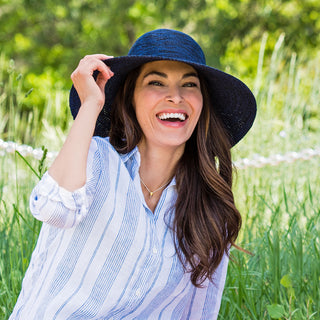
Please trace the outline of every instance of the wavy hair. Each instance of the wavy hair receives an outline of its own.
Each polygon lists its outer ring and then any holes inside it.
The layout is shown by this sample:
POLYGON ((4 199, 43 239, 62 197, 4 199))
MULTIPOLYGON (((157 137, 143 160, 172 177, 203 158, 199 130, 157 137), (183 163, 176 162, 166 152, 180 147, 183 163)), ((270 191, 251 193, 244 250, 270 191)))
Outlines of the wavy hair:
MULTIPOLYGON (((177 164, 175 178, 176 178, 177 198, 175 205, 175 212, 171 227, 175 235, 175 247, 179 258, 186 272, 191 272, 191 283, 199 288, 207 278, 211 279, 222 258, 225 253, 229 255, 229 247, 235 244, 241 225, 241 216, 235 205, 232 190, 232 175, 231 146, 229 137, 221 121, 215 114, 211 104, 206 81, 200 74, 199 76, 203 98, 203 108, 197 125, 191 137, 186 143, 184 153, 177 164)), ((126 153, 132 150, 141 140, 143 133, 136 118, 135 112, 132 105, 135 83, 141 68, 137 68, 128 75, 124 84, 119 90, 112 107, 111 116, 110 142, 119 153, 126 153)))

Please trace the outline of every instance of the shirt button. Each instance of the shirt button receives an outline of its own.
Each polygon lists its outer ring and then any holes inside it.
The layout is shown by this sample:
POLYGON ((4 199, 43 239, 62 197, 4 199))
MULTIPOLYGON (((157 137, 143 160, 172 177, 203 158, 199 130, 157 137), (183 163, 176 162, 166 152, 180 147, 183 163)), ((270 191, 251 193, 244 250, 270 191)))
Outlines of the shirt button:
POLYGON ((158 251, 156 247, 153 247, 153 250, 152 250, 155 255, 156 253, 157 255, 158 251))

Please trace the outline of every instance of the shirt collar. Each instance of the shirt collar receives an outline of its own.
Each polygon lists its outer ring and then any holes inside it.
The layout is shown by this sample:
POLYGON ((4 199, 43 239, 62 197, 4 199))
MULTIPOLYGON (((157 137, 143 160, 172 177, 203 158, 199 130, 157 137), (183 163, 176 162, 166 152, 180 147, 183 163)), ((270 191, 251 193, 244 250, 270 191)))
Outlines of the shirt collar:
MULTIPOLYGON (((137 146, 134 149, 129 152, 125 154, 120 154, 120 156, 128 171, 133 181, 135 177, 138 174, 141 161, 140 153, 137 146)), ((175 186, 176 184, 176 180, 174 176, 173 178, 169 184, 168 187, 175 186)))
POLYGON ((120 154, 120 156, 130 175, 132 179, 133 180, 138 173, 140 165, 140 155, 137 145, 134 149, 129 152, 125 154, 120 154))
POLYGON ((137 146, 134 148, 129 152, 125 154, 120 154, 120 156, 123 162, 125 163, 133 157, 134 157, 138 156, 136 155, 138 152, 139 156, 138 154, 139 160, 140 158, 140 156, 139 151, 137 146))

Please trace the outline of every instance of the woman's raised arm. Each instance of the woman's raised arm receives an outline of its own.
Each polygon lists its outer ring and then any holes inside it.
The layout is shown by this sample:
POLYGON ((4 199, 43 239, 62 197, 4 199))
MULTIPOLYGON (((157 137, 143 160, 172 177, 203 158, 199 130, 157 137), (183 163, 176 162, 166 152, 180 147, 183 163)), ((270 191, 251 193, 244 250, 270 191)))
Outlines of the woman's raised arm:
POLYGON ((83 57, 78 66, 72 74, 71 78, 80 98, 81 103, 81 107, 68 135, 64 144, 57 157, 49 169, 49 174, 60 186, 69 191, 73 191, 83 186, 86 181, 86 166, 88 153, 91 140, 95 127, 98 116, 103 107, 105 100, 104 88, 106 83, 114 74, 103 61, 101 61, 112 57, 100 54, 83 57), (92 76, 95 70, 99 72, 96 82, 92 76))

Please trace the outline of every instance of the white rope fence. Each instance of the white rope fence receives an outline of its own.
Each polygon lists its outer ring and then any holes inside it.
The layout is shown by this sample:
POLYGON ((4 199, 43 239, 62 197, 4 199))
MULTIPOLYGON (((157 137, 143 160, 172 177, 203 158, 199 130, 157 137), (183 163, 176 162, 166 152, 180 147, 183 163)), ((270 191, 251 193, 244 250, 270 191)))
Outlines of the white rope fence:
MULTIPOLYGON (((275 154, 268 157, 264 157, 259 155, 255 155, 252 159, 245 158, 235 161, 234 164, 238 169, 243 169, 249 167, 253 167, 260 168, 269 165, 276 166, 282 163, 291 163, 298 160, 309 160, 312 158, 320 156, 320 147, 316 147, 314 148, 304 149, 298 152, 290 152, 283 154, 275 154)), ((26 145, 20 145, 14 142, 10 141, 4 141, 0 139, 0 156, 4 156, 8 153, 14 153, 17 151, 24 157, 30 156, 36 159, 40 160, 43 155, 43 150, 39 148, 35 149, 30 146, 26 145)), ((48 152, 46 157, 50 162, 57 156, 57 152, 48 152)))
MULTIPOLYGON (((16 152, 17 151, 18 152, 24 157, 30 156, 38 160, 42 159, 43 154, 43 150, 40 148, 35 149, 32 147, 28 145, 20 144, 10 141, 4 141, 0 138, 0 156, 6 156, 4 155, 8 153, 11 154, 16 152)), ((57 152, 48 152, 46 158, 50 161, 55 160, 53 159, 57 156, 57 152)))
POLYGON ((268 157, 264 157, 259 155, 255 155, 252 159, 245 158, 235 161, 234 164, 238 169, 243 169, 249 167, 253 167, 260 168, 269 165, 276 166, 282 163, 291 163, 297 160, 309 160, 314 157, 320 156, 320 148, 318 147, 313 149, 311 148, 302 150, 298 152, 288 152, 284 154, 275 154, 268 157))

